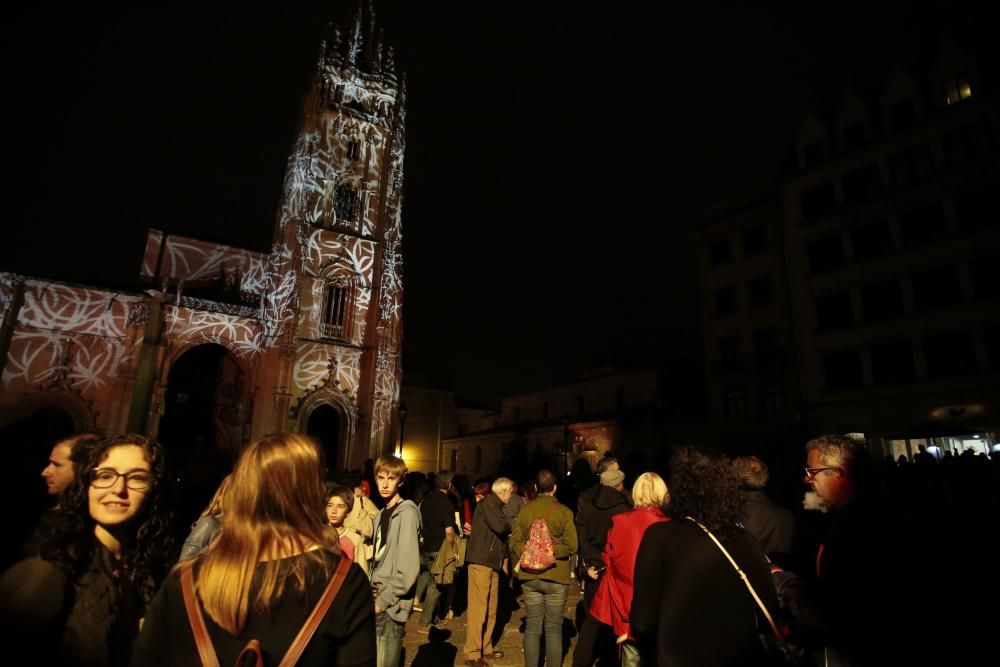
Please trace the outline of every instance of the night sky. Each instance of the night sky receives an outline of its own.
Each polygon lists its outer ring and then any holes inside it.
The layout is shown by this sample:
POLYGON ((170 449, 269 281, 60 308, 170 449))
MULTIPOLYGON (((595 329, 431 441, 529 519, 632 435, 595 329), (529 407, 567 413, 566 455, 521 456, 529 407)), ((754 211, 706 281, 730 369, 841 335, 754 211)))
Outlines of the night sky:
MULTIPOLYGON (((906 63, 940 26, 997 25, 996 9, 969 9, 977 3, 758 3, 704 2, 684 11, 639 2, 605 3, 586 9, 576 2, 376 2, 376 15, 409 81, 404 219, 406 367, 450 377, 461 396, 491 398, 571 377, 574 370, 616 361, 700 360, 696 270, 687 236, 707 204, 773 180, 807 102, 834 98, 864 63, 896 58, 906 63)), ((25 10, 4 20, 5 207, 0 270, 134 290, 147 227, 267 251, 301 102, 329 18, 348 19, 355 3, 330 1, 262 11, 230 2, 195 10, 118 7, 25 10)))

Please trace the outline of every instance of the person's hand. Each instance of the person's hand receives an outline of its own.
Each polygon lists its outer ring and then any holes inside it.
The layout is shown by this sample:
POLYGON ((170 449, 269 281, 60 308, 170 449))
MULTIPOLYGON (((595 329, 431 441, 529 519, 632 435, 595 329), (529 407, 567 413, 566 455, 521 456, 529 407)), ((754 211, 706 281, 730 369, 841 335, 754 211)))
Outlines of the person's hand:
POLYGON ((471 535, 472 529, 472 527, 470 523, 467 522, 463 524, 463 532, 466 536, 471 535))
POLYGON ((382 611, 376 603, 375 605, 375 613, 378 614, 382 612, 382 611))
POLYGON ((599 575, 598 571, 592 565, 586 569, 587 574, 591 579, 596 580, 598 579, 599 575))
POLYGON ((621 644, 628 640, 628 633, 620 635, 621 636, 617 637, 616 642, 617 644, 621 644))

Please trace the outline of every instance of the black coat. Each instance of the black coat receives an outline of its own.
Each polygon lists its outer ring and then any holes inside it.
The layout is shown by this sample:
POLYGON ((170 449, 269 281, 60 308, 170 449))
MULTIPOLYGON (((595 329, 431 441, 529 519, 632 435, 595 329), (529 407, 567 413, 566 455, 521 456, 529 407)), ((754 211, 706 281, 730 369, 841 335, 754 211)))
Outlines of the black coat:
POLYGON ((503 560, 506 554, 506 539, 511 529, 511 525, 504 511, 504 503, 496 494, 492 493, 478 503, 473 517, 472 528, 466 553, 466 562, 487 566, 497 571, 501 570, 503 560))
MULTIPOLYGON (((676 667, 704 667, 760 664, 764 657, 758 633, 768 631, 768 625, 749 591, 734 568, 711 539, 694 523, 682 519, 652 525, 646 531, 638 550, 634 578, 636 582, 630 612, 631 633, 637 638, 649 664, 676 667)), ((778 609, 778 601, 771 575, 761 547, 749 533, 740 529, 734 538, 723 540, 724 546, 744 571, 760 597, 772 614, 778 609)))
POLYGON ((589 490, 581 495, 575 520, 579 542, 580 557, 589 565, 600 565, 602 561, 602 554, 612 522, 612 516, 632 509, 629 499, 625 494, 611 487, 600 485, 593 491, 589 490))
POLYGON ((773 503, 761 490, 748 490, 743 492, 743 497, 745 501, 744 520, 744 528, 756 538, 766 553, 770 555, 778 554, 791 555, 795 534, 795 522, 794 515, 789 511, 773 503))

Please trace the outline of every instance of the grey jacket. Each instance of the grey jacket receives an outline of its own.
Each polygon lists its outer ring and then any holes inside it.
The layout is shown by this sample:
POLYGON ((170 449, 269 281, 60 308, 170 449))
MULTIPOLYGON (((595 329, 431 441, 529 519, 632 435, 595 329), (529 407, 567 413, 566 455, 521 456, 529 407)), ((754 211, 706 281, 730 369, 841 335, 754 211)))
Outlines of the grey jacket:
POLYGON ((374 556, 370 569, 372 585, 377 591, 375 601, 376 606, 387 613, 394 621, 406 623, 412 609, 416 581, 420 567, 420 553, 419 538, 421 519, 418 506, 409 500, 405 500, 390 510, 382 509, 375 520, 374 556), (382 513, 387 511, 391 512, 387 535, 383 540, 378 529, 382 513))

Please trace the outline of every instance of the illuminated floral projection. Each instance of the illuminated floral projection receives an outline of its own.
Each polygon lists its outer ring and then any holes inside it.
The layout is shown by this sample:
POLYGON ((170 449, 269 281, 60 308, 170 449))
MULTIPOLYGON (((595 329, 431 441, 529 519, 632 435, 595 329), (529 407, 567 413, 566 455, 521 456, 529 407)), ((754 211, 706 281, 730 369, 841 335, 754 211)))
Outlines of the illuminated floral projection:
POLYGON ((293 372, 294 394, 298 399, 309 390, 315 389, 330 383, 330 371, 335 370, 335 383, 347 396, 356 401, 361 381, 360 363, 362 350, 318 343, 303 343, 298 346, 296 359, 293 372))
POLYGON ((5 392, 17 395, 58 388, 71 390, 101 409, 112 399, 110 390, 123 374, 132 367, 141 336, 133 317, 142 305, 142 297, 29 279, 25 283, 23 301, 18 316, 18 326, 12 338, 0 384, 5 392))
POLYGON ((216 343, 224 346, 236 356, 248 363, 251 368, 255 368, 262 348, 263 327, 257 321, 225 314, 170 306, 166 308, 165 323, 168 344, 175 350, 192 344, 209 343, 216 343))
POLYGON ((153 363, 163 342, 172 361, 182 351, 207 342, 225 346, 249 373, 246 386, 267 395, 246 396, 256 413, 248 423, 271 424, 294 417, 303 397, 321 388, 341 390, 371 424, 367 433, 358 432, 354 454, 374 455, 390 444, 388 434, 399 401, 403 287, 401 219, 405 117, 405 87, 396 76, 393 50, 379 42, 370 8, 364 30, 360 14, 346 36, 333 27, 322 45, 318 76, 308 101, 302 130, 290 151, 272 251, 266 254, 149 230, 139 276, 152 288, 147 294, 128 294, 0 274, 0 316, 17 311, 0 385, 0 422, 21 397, 57 388, 77 393, 105 416, 97 428, 119 428, 136 417, 135 407, 152 410, 150 428, 156 429, 157 392, 163 392, 170 369, 153 363), (347 278, 353 300, 347 343, 320 337, 325 289, 329 281, 347 278), (162 330, 146 330, 156 304, 161 304, 162 330), (136 386, 149 387, 146 397, 130 395, 136 386), (270 413, 287 408, 287 416, 270 413), (291 387, 279 386, 290 377, 291 387))

